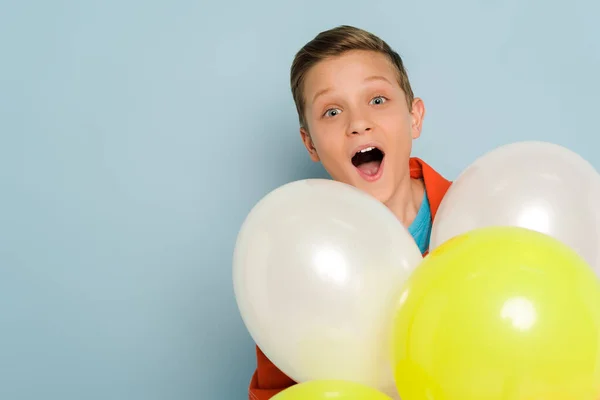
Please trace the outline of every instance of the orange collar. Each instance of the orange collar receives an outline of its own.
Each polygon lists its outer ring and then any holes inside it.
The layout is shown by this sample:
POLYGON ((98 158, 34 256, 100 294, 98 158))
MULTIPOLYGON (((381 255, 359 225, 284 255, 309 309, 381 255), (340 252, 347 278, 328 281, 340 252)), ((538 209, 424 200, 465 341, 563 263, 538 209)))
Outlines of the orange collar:
POLYGON ((432 219, 435 218, 436 213, 443 198, 452 183, 446 179, 421 159, 414 157, 409 160, 410 176, 414 179, 423 179, 425 187, 430 204, 432 219))

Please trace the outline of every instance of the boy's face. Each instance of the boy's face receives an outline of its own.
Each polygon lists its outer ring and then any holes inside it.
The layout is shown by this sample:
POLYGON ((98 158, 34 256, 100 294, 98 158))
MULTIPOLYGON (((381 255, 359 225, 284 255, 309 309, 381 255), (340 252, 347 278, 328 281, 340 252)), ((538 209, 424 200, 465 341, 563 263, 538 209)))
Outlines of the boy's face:
POLYGON ((333 179, 349 184, 369 193, 386 204, 402 186, 410 182, 409 163, 413 139, 419 137, 425 107, 420 99, 414 99, 412 110, 408 107, 405 95, 398 82, 397 70, 384 54, 366 51, 350 51, 339 56, 321 61, 308 71, 304 84, 306 129, 300 129, 303 140, 313 161, 320 161, 333 179))

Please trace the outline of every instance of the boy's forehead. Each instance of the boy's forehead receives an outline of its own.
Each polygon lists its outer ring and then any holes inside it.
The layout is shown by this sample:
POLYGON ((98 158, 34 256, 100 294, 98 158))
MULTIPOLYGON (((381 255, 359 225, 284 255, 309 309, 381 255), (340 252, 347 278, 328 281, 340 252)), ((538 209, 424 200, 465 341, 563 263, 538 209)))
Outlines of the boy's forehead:
POLYGON ((304 93, 307 104, 313 102, 314 98, 325 91, 334 90, 340 88, 349 88, 354 85, 360 85, 376 79, 386 80, 393 84, 397 81, 397 72, 394 66, 386 55, 380 53, 369 51, 351 51, 338 56, 331 57, 321 61, 314 65, 306 74, 304 85, 304 93))

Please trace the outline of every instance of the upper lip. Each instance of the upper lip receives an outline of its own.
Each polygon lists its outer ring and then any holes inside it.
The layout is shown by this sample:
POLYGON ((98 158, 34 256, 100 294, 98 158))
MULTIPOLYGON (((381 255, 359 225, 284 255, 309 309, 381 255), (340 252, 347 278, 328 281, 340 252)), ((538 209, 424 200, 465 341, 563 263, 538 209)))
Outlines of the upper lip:
POLYGON ((383 153, 385 154, 381 145, 376 142, 369 142, 358 146, 353 149, 351 155, 350 153, 350 158, 354 157, 354 155, 358 152, 362 150, 370 147, 374 147, 378 149, 383 153))

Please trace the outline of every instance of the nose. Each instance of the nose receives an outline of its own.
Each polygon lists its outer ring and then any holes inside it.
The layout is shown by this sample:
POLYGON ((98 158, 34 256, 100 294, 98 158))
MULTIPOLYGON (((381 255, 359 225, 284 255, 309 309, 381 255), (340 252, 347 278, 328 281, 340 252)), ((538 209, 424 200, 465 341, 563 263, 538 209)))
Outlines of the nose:
POLYGON ((366 132, 370 131, 371 129, 371 128, 367 126, 368 127, 361 128, 361 127, 353 129, 351 132, 351 134, 356 135, 366 132))
POLYGON ((363 115, 355 115, 350 124, 348 128, 348 132, 349 136, 352 135, 358 135, 363 134, 372 130, 372 125, 370 121, 363 115))

